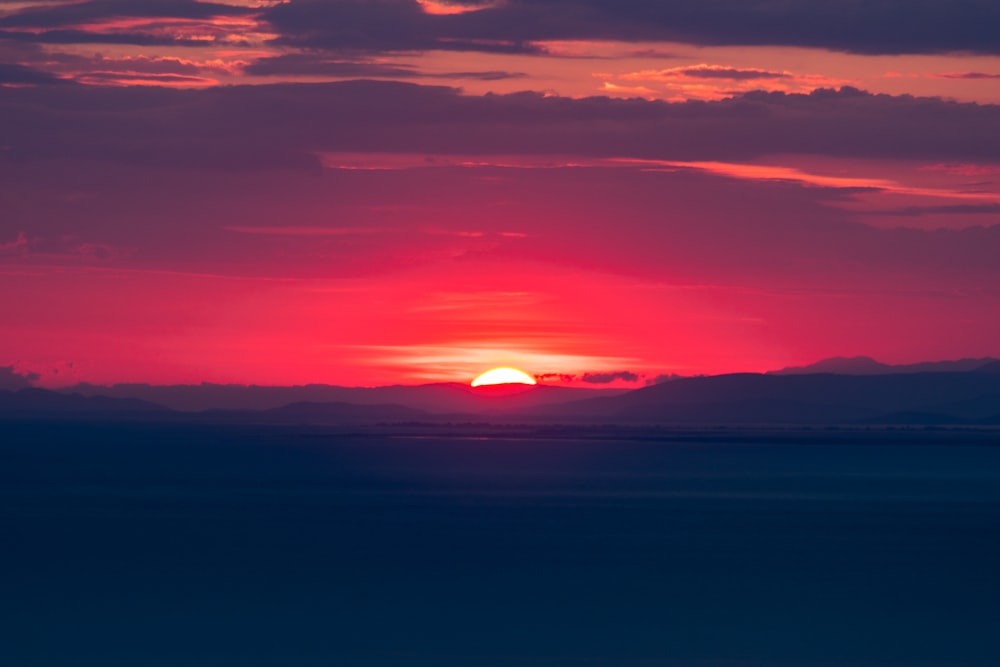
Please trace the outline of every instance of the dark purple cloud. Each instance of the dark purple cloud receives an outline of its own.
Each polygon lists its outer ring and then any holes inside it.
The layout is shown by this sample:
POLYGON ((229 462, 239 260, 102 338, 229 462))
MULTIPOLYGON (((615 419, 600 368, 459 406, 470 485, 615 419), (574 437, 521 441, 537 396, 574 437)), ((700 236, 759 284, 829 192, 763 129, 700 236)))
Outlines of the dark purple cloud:
MULTIPOLYGON (((339 0, 334 2, 304 1, 281 4, 270 9, 263 15, 281 35, 276 42, 282 44, 340 51, 409 51, 433 49, 457 51, 478 51, 500 53, 542 53, 541 49, 520 36, 503 34, 503 30, 482 30, 473 25, 466 28, 454 21, 460 16, 427 15, 415 0, 339 0)), ((492 9, 474 13, 494 16, 497 10, 492 9)), ((497 17, 504 21, 506 12, 497 17)))
MULTIPOLYGON (((29 43, 70 45, 71 44, 113 44, 147 46, 176 46, 197 47, 216 46, 219 44, 213 40, 193 39, 182 38, 171 35, 163 35, 135 32, 100 33, 76 30, 49 30, 37 33, 0 30, 0 40, 4 39, 29 43)), ((239 41, 226 42, 228 47, 247 46, 247 43, 239 41)))
POLYGON ((486 71, 464 71, 448 72, 437 74, 425 74, 424 76, 428 78, 455 79, 471 79, 483 81, 494 81, 526 78, 528 74, 520 72, 511 72, 499 70, 490 70, 486 71))
POLYGON ((768 0, 659 0, 511 0, 481 11, 445 16, 423 14, 415 0, 383 0, 374 3, 361 0, 298 0, 277 6, 266 12, 267 19, 282 33, 284 43, 334 49, 395 50, 437 48, 488 50, 501 46, 514 49, 527 48, 535 41, 569 39, 664 40, 706 45, 780 45, 817 47, 872 54, 966 51, 1000 54, 996 28, 1000 23, 1000 5, 990 0, 927 0, 916 6, 908 0, 871 0, 867 2, 829 2, 807 1, 775 3, 768 0))
POLYGON ((633 383, 639 381, 640 375, 630 371, 618 371, 616 372, 596 372, 584 373, 581 378, 583 382, 599 384, 607 384, 619 380, 626 382, 633 383))
POLYGON ((181 46, 202 47, 215 45, 222 41, 228 46, 246 45, 229 27, 213 25, 213 17, 240 17, 253 13, 254 9, 189 0, 146 0, 139 2, 124 0, 95 0, 87 2, 45 5, 0 17, 0 40, 44 44, 113 44, 146 46, 181 46), (225 40, 194 38, 184 35, 192 21, 203 27, 217 29, 225 40))
POLYGON ((500 71, 465 71, 430 74, 425 73, 412 66, 387 64, 373 61, 340 59, 314 52, 290 54, 259 59, 247 66, 244 70, 247 74, 258 76, 290 75, 297 76, 317 76, 351 78, 424 78, 469 79, 488 81, 512 79, 526 77, 524 73, 500 71))
POLYGON ((1000 73, 968 72, 953 72, 951 73, 945 73, 938 75, 941 78, 963 80, 989 80, 1000 79, 1000 73))
POLYGON ((17 28, 71 29, 80 25, 120 18, 207 19, 217 16, 253 14, 254 9, 191 0, 92 0, 85 2, 52 5, 26 10, 0 18, 0 27, 17 28))
POLYGON ((577 380, 577 375, 573 374, 559 373, 544 373, 535 375, 535 379, 541 382, 553 381, 564 382, 572 382, 577 380))
POLYGON ((335 59, 315 53, 298 53, 259 59, 246 67, 244 71, 248 74, 258 76, 289 75, 321 76, 361 78, 383 77, 408 78, 420 75, 413 67, 366 61, 335 59))
POLYGON ((807 1, 776 3, 769 0, 659 0, 508 0, 473 12, 451 15, 435 15, 424 12, 416 0, 295 0, 264 9, 182 0, 94 0, 29 8, 0 18, 0 38, 36 41, 42 43, 209 44, 213 41, 173 39, 167 35, 146 34, 142 30, 113 32, 83 30, 80 26, 117 19, 207 20, 215 16, 244 16, 260 13, 278 35, 276 43, 337 52, 395 52, 433 49, 506 53, 543 53, 537 42, 549 40, 667 40, 702 45, 774 45, 814 47, 869 54, 926 53, 961 51, 1000 54, 996 26, 1000 24, 1000 5, 990 0, 926 0, 917 6, 908 0, 870 0, 866 2, 829 2, 807 1))
POLYGON ((539 154, 626 157, 661 160, 706 160, 739 161, 777 153, 964 162, 993 161, 1000 152, 1000 106, 904 96, 873 95, 852 89, 816 91, 810 94, 752 93, 722 101, 673 103, 602 98, 571 99, 525 93, 463 97, 455 89, 391 82, 351 81, 342 83, 239 86, 190 91, 141 87, 115 90, 84 86, 52 86, 0 90, 0 144, 8 147, 0 159, 26 160, 65 157, 183 166, 259 167, 319 165, 317 152, 395 152, 435 154, 539 154))
POLYGON ((762 70, 719 67, 688 67, 671 70, 672 74, 695 78, 735 80, 757 80, 790 78, 789 73, 762 70))
POLYGON ((0 63, 0 84, 25 84, 30 85, 63 84, 70 82, 52 74, 29 67, 16 64, 8 64, 0 63))

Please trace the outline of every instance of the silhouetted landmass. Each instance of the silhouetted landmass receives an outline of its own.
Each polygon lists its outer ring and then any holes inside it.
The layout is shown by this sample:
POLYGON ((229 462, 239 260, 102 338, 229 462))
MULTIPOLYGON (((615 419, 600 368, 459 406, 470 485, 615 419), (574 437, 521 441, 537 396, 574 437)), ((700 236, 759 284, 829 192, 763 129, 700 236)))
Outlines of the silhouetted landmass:
POLYGON ((909 373, 940 372, 963 372, 982 369, 994 365, 1000 373, 1000 361, 990 358, 967 359, 898 365, 885 364, 866 356, 855 357, 834 357, 801 367, 791 367, 769 372, 773 375, 783 375, 829 373, 852 375, 879 375, 909 373))
POLYGON ((981 373, 996 373, 1000 374, 1000 360, 992 361, 992 362, 975 369, 976 372, 981 373))
POLYGON ((181 411, 230 410, 267 410, 295 403, 351 403, 359 405, 377 405, 396 404, 436 413, 480 412, 501 407, 505 409, 522 409, 556 403, 568 402, 588 397, 620 395, 628 390, 515 385, 513 389, 475 388, 459 383, 437 383, 421 385, 400 385, 377 387, 347 387, 318 384, 286 387, 272 386, 206 384, 196 385, 177 385, 119 384, 108 387, 80 384, 59 391, 90 396, 103 396, 140 399, 181 411))
POLYGON ((355 388, 319 386, 293 387, 241 387, 210 385, 191 387, 151 387, 147 385, 118 385, 110 388, 88 387, 95 395, 66 394, 36 389, 0 393, 0 417, 8 418, 85 415, 182 421, 257 424, 367 425, 393 423, 490 423, 563 424, 814 425, 856 424, 971 425, 1000 425, 1000 363, 992 362, 968 371, 853 375, 835 374, 737 374, 679 379, 626 392, 590 390, 548 386, 506 385, 478 388, 457 384, 355 388), (130 392, 173 399, 173 403, 206 399, 240 403, 269 402, 304 394, 340 397, 336 400, 291 401, 264 409, 217 409, 179 413, 149 401, 114 396, 130 392), (106 389, 112 396, 96 395, 106 389))
POLYGON ((826 374, 798 375, 735 374, 700 378, 688 378, 642 388, 617 397, 587 400, 546 409, 546 416, 599 421, 705 423, 777 423, 806 424, 887 421, 890 414, 902 419, 908 414, 938 415, 940 423, 987 422, 1000 412, 1000 374, 975 372, 957 373, 941 372, 859 376, 826 374))
POLYGON ((38 373, 24 373, 20 372, 13 366, 0 366, 0 390, 7 391, 14 391, 32 387, 32 383, 39 379, 38 373))
POLYGON ((57 418, 64 416, 77 418, 84 417, 162 417, 171 413, 170 409, 148 402, 130 398, 122 399, 103 396, 84 396, 77 394, 63 394, 36 388, 30 388, 17 391, 0 391, 0 418, 57 418))

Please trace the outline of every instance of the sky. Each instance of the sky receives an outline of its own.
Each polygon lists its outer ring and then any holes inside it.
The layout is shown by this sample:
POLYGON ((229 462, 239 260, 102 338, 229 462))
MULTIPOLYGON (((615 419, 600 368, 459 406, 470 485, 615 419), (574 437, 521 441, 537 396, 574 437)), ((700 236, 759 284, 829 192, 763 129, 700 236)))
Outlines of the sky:
POLYGON ((130 382, 377 385, 469 380, 490 367, 513 366, 557 385, 639 387, 665 376, 765 371, 840 356, 868 355, 890 364, 1000 355, 1000 4, 992 0, 786 0, 474 0, 228 0, 0 0, 0 368, 43 387, 130 382))

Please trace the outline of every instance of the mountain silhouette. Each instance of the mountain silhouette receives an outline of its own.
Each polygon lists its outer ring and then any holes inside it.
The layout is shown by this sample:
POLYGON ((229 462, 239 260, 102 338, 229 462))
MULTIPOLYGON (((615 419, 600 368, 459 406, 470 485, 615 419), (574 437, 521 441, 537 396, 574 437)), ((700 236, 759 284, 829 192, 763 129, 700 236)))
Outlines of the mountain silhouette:
POLYGON ((30 388, 17 391, 0 391, 0 418, 47 419, 93 417, 165 417, 173 412, 167 408, 153 403, 132 398, 115 398, 104 396, 83 396, 79 394, 64 394, 37 388, 30 388))
MULTIPOLYGON (((861 424, 984 425, 1000 423, 1000 362, 987 360, 969 371, 949 371, 851 374, 815 373, 736 374, 678 379, 630 391, 581 389, 540 385, 518 385, 475 388, 455 383, 367 388, 351 388, 316 385, 300 387, 244 387, 221 385, 158 387, 147 385, 118 385, 108 388, 88 387, 91 396, 34 389, 0 393, 0 418, 89 417, 99 418, 172 419, 202 422, 344 425, 414 422, 480 421, 497 423, 624 424, 684 424, 707 425, 742 424, 861 424), (122 392, 159 396, 190 407, 201 402, 235 404, 239 407, 180 413, 137 397, 121 397, 122 392), (337 400, 288 400, 275 406, 271 403, 302 395, 337 396, 337 400), (105 390, 118 396, 96 395, 105 390), (260 402, 268 406, 262 409, 252 407, 260 402)), ((852 360, 851 367, 873 369, 878 362, 852 360)))
POLYGON ((937 414, 953 423, 963 423, 971 419, 986 419, 989 415, 1000 414, 1000 374, 971 372, 959 373, 906 373, 887 375, 847 375, 825 374, 800 375, 738 374, 682 379, 638 389, 621 396, 588 400, 546 408, 545 415, 550 418, 594 421, 711 423, 845 423, 876 419, 892 414, 937 414))
POLYGON ((420 385, 397 385, 377 387, 344 387, 332 385, 272 386, 204 384, 196 385, 177 385, 119 384, 108 387, 81 384, 59 391, 90 396, 140 399, 181 411, 228 410, 265 410, 282 407, 294 403, 350 403, 358 405, 382 405, 395 404, 436 413, 486 412, 500 410, 519 409, 578 400, 587 397, 618 395, 628 390, 578 388, 543 385, 495 385, 474 388, 462 383, 435 383, 420 385))
POLYGON ((913 364, 895 365, 884 364, 866 356, 833 357, 802 367, 790 367, 767 373, 773 375, 783 375, 828 373, 852 375, 867 375, 936 372, 963 372, 981 369, 994 364, 1000 365, 1000 361, 992 358, 970 358, 950 361, 922 362, 913 364))

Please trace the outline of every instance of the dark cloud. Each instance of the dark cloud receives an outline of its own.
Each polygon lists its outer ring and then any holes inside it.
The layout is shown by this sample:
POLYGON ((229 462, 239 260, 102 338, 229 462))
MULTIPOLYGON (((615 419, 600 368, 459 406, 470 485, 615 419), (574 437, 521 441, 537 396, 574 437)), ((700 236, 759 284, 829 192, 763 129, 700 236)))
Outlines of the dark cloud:
MULTIPOLYGON (((191 21, 200 21, 202 26, 215 27, 211 22, 214 17, 232 17, 250 14, 254 9, 192 0, 145 0, 138 2, 127 0, 96 0, 94 1, 40 6, 0 17, 0 40, 45 44, 116 44, 146 46, 210 46, 220 42, 216 39, 190 38, 183 35, 191 21), (132 25, 135 19, 149 20, 149 27, 132 25)), ((223 25, 216 28, 225 34, 225 42, 229 47, 246 44, 223 25)))
POLYGON ((938 75, 939 78, 963 80, 989 80, 1000 79, 1000 73, 968 72, 954 72, 952 73, 945 73, 938 75))
MULTIPOLYGON (((98 33, 76 30, 50 30, 37 33, 31 32, 17 32, 0 30, 0 39, 42 44, 115 44, 145 46, 177 46, 200 47, 219 45, 215 40, 189 39, 167 35, 161 35, 138 32, 98 33)), ((239 41, 228 41, 226 46, 246 46, 246 43, 239 41)))
POLYGON ((578 376, 573 374, 557 373, 545 373, 541 374, 536 374, 535 379, 540 382, 545 382, 551 380, 566 382, 571 382, 577 380, 578 376))
POLYGON ((513 79, 527 77, 524 73, 500 71, 464 71, 428 74, 417 70, 414 66, 394 65, 372 61, 336 59, 321 53, 298 53, 259 59, 244 69, 247 74, 258 76, 289 75, 298 76, 319 76, 349 78, 411 78, 472 79, 486 81, 513 79))
MULTIPOLYGON (((276 42, 302 47, 369 52, 429 50, 472 51, 534 54, 543 52, 541 48, 519 37, 504 35, 502 31, 481 31, 473 26, 466 30, 454 22, 462 15, 431 15, 424 12, 416 0, 342 0, 331 2, 316 0, 308 0, 277 5, 265 13, 266 20, 282 35, 276 42)), ((493 9, 473 13, 495 15, 493 9)))
POLYGON ((350 81, 337 83, 236 86, 184 91, 142 87, 111 89, 88 86, 49 86, 0 90, 0 145, 7 146, 0 159, 28 160, 65 157, 183 166, 258 167, 317 166, 319 152, 399 152, 428 154, 537 154, 625 157, 659 160, 743 161, 780 153, 972 163, 993 161, 1000 152, 1000 106, 904 96, 873 95, 853 89, 819 90, 808 95, 756 92, 721 101, 672 103, 631 99, 548 97, 540 93, 466 96, 451 88, 378 81, 350 81))
POLYGON ((460 14, 438 15, 424 12, 417 0, 296 0, 263 9, 185 0, 94 0, 87 2, 35 6, 0 18, 0 37, 46 43, 209 44, 213 41, 175 39, 136 31, 94 32, 79 27, 113 19, 208 20, 216 16, 262 15, 278 35, 277 44, 345 52, 387 52, 439 50, 535 54, 544 52, 538 43, 551 40, 677 41, 700 45, 773 45, 815 47, 869 54, 926 53, 961 51, 1000 54, 996 28, 1000 23, 1000 5, 992 0, 926 0, 915 6, 910 0, 870 0, 866 2, 830 2, 808 1, 776 3, 770 0, 659 0, 509 0, 497 4, 459 3, 483 9, 460 14))
POLYGON ((62 84, 69 83, 68 81, 50 73, 21 65, 0 63, 0 84, 26 84, 31 85, 62 84))
POLYGON ((430 74, 424 75, 428 78, 457 79, 473 79, 483 81, 491 81, 515 79, 526 78, 528 74, 520 72, 511 72, 495 70, 491 71, 469 71, 449 72, 438 74, 430 74))
POLYGON ((247 74, 259 76, 282 75, 303 75, 360 78, 382 77, 405 78, 418 76, 418 72, 412 67, 365 61, 357 61, 333 59, 319 54, 303 53, 301 54, 290 54, 260 59, 249 65, 244 70, 247 74))
POLYGON ((755 80, 788 78, 790 75, 786 73, 754 69, 744 69, 720 67, 689 67, 671 70, 671 73, 693 78, 736 80, 755 80))
POLYGON ((17 371, 14 366, 0 366, 0 390, 13 391, 31 387, 33 383, 40 379, 39 375, 35 373, 22 373, 17 371))
POLYGON ((189 0, 94 0, 85 2, 50 5, 26 10, 0 18, 0 27, 11 28, 38 28, 53 29, 64 28, 71 29, 79 25, 119 18, 180 19, 207 19, 218 16, 251 14, 254 10, 235 6, 189 0))
POLYGON ((583 374, 581 378, 583 382, 599 384, 605 384, 620 380, 631 383, 637 382, 641 376, 630 371, 618 371, 616 372, 595 372, 583 374))
POLYGON ((588 39, 677 41, 705 45, 778 45, 816 47, 875 54, 965 51, 1000 54, 996 28, 1000 23, 1000 5, 990 0, 927 0, 916 6, 909 0, 872 0, 865 2, 828 2, 808 1, 776 3, 769 0, 705 0, 695 3, 684 0, 509 0, 484 10, 454 15, 427 15, 414 0, 381 0, 377 2, 358 0, 298 0, 271 8, 266 14, 286 43, 334 49, 397 50, 439 48, 462 50, 530 50, 532 42, 547 40, 588 39))

